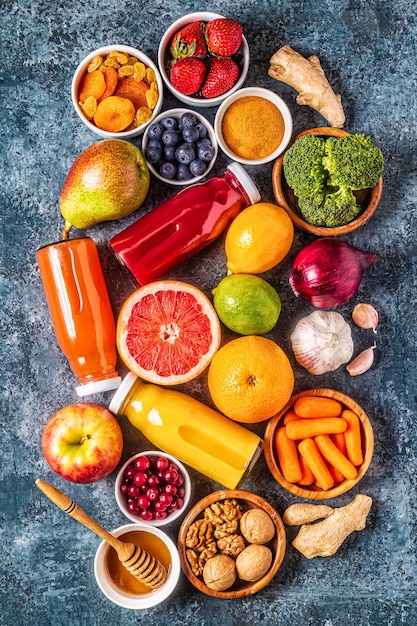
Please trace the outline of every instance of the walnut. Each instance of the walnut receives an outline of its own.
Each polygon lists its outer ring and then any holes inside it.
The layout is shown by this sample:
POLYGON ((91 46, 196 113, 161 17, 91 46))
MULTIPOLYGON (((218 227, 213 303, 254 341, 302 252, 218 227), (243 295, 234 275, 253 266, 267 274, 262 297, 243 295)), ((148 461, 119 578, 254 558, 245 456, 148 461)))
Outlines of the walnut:
POLYGON ((272 551, 265 545, 252 544, 247 547, 237 556, 236 565, 237 573, 240 579, 247 581, 254 582, 260 579, 270 568, 272 561, 272 551))
POLYGON ((228 536, 235 533, 238 528, 238 520, 232 520, 221 525, 215 527, 213 534, 216 539, 220 539, 228 536))
POLYGON ((233 499, 224 499, 226 500, 213 503, 204 510, 204 517, 212 522, 213 525, 220 526, 226 522, 230 522, 233 520, 239 520, 242 515, 242 509, 237 500, 233 499))
POLYGON ((213 542, 208 543, 206 547, 200 552, 200 558, 203 562, 214 556, 217 552, 217 546, 215 541, 211 541, 213 542))
POLYGON ((242 534, 247 541, 252 544, 265 544, 273 538, 275 534, 275 527, 271 518, 263 509, 255 508, 245 512, 240 521, 240 529, 242 534))
POLYGON ((200 519, 191 524, 187 532, 186 537, 185 544, 187 548, 192 548, 200 552, 206 549, 209 543, 213 542, 213 525, 206 519, 200 519))
POLYGON ((230 556, 218 554, 211 558, 205 563, 203 573, 203 578, 206 585, 211 589, 218 591, 224 591, 232 586, 236 579, 236 568, 235 561, 230 556))
POLYGON ((192 549, 188 549, 186 552, 186 556, 191 568, 191 569, 195 576, 201 576, 203 572, 205 560, 201 559, 199 555, 196 551, 192 549))
POLYGON ((237 534, 232 534, 225 538, 220 538, 217 542, 217 547, 220 553, 235 556, 236 556, 245 549, 245 543, 242 536, 237 534))

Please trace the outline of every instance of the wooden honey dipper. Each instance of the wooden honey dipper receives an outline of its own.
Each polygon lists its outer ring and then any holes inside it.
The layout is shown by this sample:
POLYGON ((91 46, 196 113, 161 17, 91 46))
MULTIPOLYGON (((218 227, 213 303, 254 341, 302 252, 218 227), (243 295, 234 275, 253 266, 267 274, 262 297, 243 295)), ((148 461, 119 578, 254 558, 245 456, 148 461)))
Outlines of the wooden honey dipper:
POLYGON ((160 561, 141 548, 131 543, 121 541, 107 531, 88 515, 75 503, 66 495, 56 488, 41 479, 37 479, 35 483, 40 490, 56 505, 66 513, 98 535, 114 548, 120 561, 127 570, 141 582, 152 589, 156 589, 166 582, 167 574, 165 567, 160 561))

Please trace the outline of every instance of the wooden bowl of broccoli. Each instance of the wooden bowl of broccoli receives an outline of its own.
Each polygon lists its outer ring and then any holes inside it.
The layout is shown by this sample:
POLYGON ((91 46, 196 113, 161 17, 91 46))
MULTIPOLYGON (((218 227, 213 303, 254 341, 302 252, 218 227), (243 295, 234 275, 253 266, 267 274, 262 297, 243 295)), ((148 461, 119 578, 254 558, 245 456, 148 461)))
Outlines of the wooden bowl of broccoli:
POLYGON ((368 221, 378 206, 382 193, 382 175, 384 167, 384 159, 381 151, 370 138, 360 133, 352 134, 340 129, 326 127, 306 130, 297 135, 283 154, 275 161, 272 174, 272 181, 275 198, 278 204, 286 210, 295 225, 305 231, 320 236, 338 236, 354 231, 368 221))

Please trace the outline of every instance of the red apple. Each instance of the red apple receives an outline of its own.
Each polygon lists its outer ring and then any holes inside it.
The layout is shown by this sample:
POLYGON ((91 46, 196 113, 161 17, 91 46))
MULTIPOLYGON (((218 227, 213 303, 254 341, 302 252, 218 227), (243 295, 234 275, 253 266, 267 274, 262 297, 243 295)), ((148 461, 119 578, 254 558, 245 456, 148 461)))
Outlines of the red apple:
POLYGON ((42 449, 45 459, 53 470, 64 479, 77 483, 90 483, 103 479, 115 470, 121 458, 123 447, 123 435, 117 419, 105 407, 92 403, 80 402, 68 406, 55 413, 46 424, 42 438, 42 449))

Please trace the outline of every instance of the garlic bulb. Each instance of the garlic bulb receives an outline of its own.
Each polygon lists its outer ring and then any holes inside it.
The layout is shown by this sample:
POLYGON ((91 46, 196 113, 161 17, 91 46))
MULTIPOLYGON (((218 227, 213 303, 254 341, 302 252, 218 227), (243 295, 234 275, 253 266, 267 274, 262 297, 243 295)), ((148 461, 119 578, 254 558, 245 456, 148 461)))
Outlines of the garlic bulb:
POLYGON ((376 343, 374 345, 366 349, 359 354, 346 368, 351 376, 356 376, 364 373, 370 369, 373 364, 374 358, 374 351, 376 347, 376 343))
POLYGON ((297 324, 291 336, 292 346, 296 360, 301 365, 310 373, 317 375, 336 370, 341 365, 347 362, 351 359, 354 349, 350 326, 344 319, 340 313, 320 310, 314 312, 300 320, 297 324))
POLYGON ((354 307, 352 314, 352 318, 356 325, 364 329, 372 329, 376 334, 376 328, 378 324, 378 313, 371 304, 360 303, 354 307))

